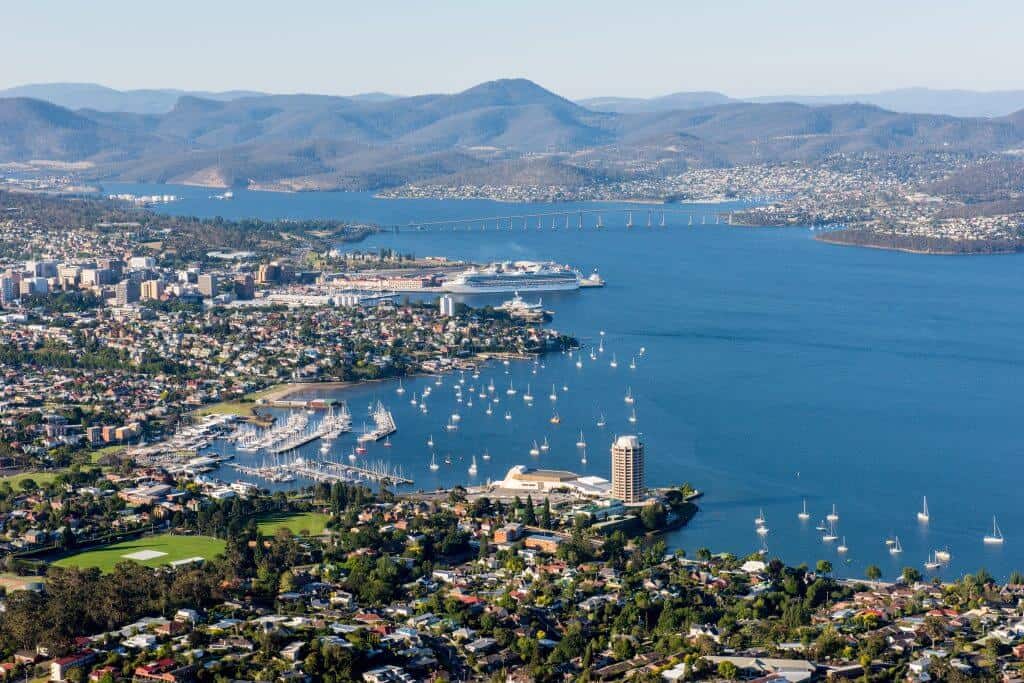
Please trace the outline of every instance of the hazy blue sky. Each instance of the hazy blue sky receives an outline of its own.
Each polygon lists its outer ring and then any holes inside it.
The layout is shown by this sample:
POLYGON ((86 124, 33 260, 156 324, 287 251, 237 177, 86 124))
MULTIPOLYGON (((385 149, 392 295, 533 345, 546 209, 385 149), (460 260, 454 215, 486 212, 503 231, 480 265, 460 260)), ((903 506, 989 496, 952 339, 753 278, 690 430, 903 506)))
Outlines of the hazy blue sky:
POLYGON ((557 0, 370 2, 173 0, 165 2, 11 0, 0 13, 0 86, 52 81, 90 81, 118 88, 161 87, 220 90, 231 89, 347 94, 375 90, 404 94, 454 91, 497 77, 527 77, 570 98, 610 94, 646 96, 684 90, 718 90, 734 95, 858 92, 916 85, 947 88, 998 89, 1024 88, 1019 36, 1024 25, 1024 0, 689 0, 564 2, 557 0))

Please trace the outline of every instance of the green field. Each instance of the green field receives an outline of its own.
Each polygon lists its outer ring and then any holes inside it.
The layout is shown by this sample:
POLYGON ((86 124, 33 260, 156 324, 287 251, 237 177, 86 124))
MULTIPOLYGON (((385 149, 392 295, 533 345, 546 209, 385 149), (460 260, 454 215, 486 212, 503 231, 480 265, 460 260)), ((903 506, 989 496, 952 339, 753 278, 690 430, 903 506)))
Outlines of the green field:
POLYGON ((225 545, 224 541, 215 538, 200 536, 185 536, 165 534, 157 536, 134 539, 86 551, 62 558, 52 564, 61 567, 97 567, 104 572, 108 572, 120 561, 130 560, 149 567, 159 567, 174 561, 196 557, 210 559, 223 552, 225 545), (124 556, 143 552, 151 557, 130 558, 124 556))
POLYGON ((26 479, 31 479, 41 486, 53 482, 55 478, 66 470, 52 470, 41 472, 27 472, 8 476, 0 477, 0 482, 8 482, 15 491, 20 491, 20 482, 26 479))
POLYGON ((288 528, 293 534, 298 535, 302 532, 308 531, 310 535, 318 535, 323 533, 330 518, 327 514, 315 512, 305 513, 276 513, 260 517, 258 523, 258 532, 264 536, 273 536, 281 528, 288 528))

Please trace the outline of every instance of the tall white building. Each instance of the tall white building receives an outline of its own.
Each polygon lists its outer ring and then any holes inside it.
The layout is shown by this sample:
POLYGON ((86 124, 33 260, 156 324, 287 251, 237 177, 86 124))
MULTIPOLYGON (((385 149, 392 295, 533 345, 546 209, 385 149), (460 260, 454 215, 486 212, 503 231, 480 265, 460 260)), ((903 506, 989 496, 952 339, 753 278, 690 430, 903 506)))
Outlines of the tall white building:
POLYGON ((450 317, 454 315, 454 299, 449 295, 442 295, 439 300, 439 311, 440 315, 450 317))
POLYGON ((618 437, 611 446, 611 467, 612 479, 611 496, 628 504, 642 502, 645 498, 646 491, 644 481, 644 446, 637 435, 624 435, 618 437))

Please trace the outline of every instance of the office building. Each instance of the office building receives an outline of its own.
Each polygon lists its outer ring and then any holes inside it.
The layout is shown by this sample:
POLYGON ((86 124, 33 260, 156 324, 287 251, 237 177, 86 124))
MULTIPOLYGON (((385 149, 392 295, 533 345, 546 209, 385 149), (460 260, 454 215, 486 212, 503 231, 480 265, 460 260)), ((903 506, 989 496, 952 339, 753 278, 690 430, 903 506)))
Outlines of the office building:
POLYGON ((125 306, 129 304, 138 302, 141 295, 141 289, 139 284, 133 280, 129 279, 125 279, 115 286, 115 302, 117 306, 125 306))
POLYGON ((612 489, 611 493, 612 497, 621 500, 625 503, 632 504, 642 502, 645 498, 644 471, 644 446, 637 435, 624 435, 617 437, 611 448, 612 489))
POLYGON ((206 298, 211 298, 215 296, 217 292, 217 280, 215 276, 211 274, 201 274, 198 278, 198 288, 201 295, 206 298))
POLYGON ((163 296, 164 284, 161 280, 146 280, 141 284, 140 293, 141 300, 158 300, 163 296))

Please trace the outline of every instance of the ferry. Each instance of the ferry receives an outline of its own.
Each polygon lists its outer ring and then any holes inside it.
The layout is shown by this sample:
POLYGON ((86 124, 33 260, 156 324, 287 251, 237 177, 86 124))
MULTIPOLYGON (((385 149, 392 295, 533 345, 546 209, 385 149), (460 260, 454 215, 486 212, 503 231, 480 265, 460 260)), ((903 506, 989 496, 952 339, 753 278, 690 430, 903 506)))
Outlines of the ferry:
MULTIPOLYGON (((442 289, 450 293, 473 294, 530 291, 570 291, 579 289, 583 284, 584 279, 579 272, 569 267, 550 262, 517 261, 511 262, 493 263, 479 268, 473 267, 456 275, 443 283, 442 289)), ((588 286, 601 286, 593 284, 588 286)))
POLYGON ((540 299, 535 303, 529 303, 519 295, 517 290, 512 298, 495 307, 495 310, 503 311, 508 313, 513 316, 535 316, 543 314, 543 305, 540 299))

